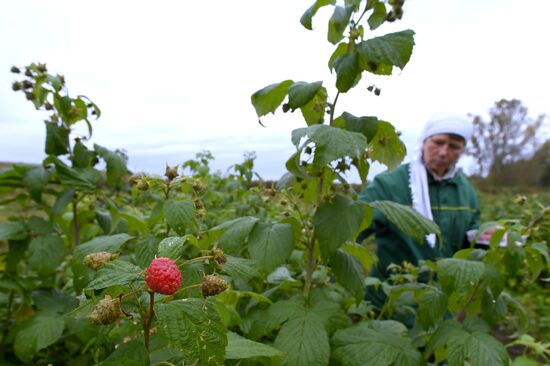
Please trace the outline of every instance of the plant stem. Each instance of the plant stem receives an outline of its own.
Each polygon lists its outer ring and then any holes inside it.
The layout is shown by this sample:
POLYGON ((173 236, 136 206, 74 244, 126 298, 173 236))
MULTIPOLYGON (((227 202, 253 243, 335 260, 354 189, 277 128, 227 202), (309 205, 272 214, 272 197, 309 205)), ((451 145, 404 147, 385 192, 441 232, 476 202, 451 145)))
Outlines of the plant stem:
POLYGON ((310 242, 308 246, 308 263, 304 288, 304 298, 309 299, 312 283, 312 278, 315 266, 315 238, 312 233, 310 242))
POLYGON ((206 255, 208 256, 195 257, 197 258, 190 259, 183 262, 179 265, 183 266, 191 263, 200 261, 209 259, 213 259, 213 256, 211 255, 206 255))
POLYGON ((75 193, 72 204, 73 206, 73 214, 74 234, 74 245, 75 247, 79 245, 80 243, 78 217, 77 206, 78 202, 76 193, 75 193))
POLYGON ((143 325, 144 323, 144 328, 145 346, 148 351, 149 351, 150 347, 150 328, 153 315, 154 301, 154 292, 150 291, 149 290, 150 300, 148 311, 145 319, 143 325))
MULTIPOLYGON (((304 286, 304 295, 306 299, 309 299, 310 294, 312 285, 312 278, 314 270, 316 265, 315 260, 315 236, 312 232, 308 247, 308 263, 307 267, 306 278, 304 286)), ((318 185, 317 200, 316 209, 320 206, 322 198, 323 190, 324 176, 322 173, 318 180, 318 185)))
POLYGON ((480 285, 480 281, 478 281, 478 282, 473 289, 463 308, 457 311, 455 315, 455 320, 461 322, 463 321, 468 307, 473 300, 476 293, 480 285))
MULTIPOLYGON (((167 179, 166 182, 165 196, 165 200, 168 200, 169 198, 171 187, 171 181, 167 179)), ((165 235, 167 238, 169 235, 170 229, 171 229, 169 224, 167 223, 165 235)))
POLYGON ((4 361, 5 349, 5 342, 10 328, 9 325, 11 314, 12 302, 13 304, 14 291, 10 290, 9 294, 7 307, 6 316, 4 323, 4 327, 3 331, 2 338, 0 345, 0 359, 4 361))
POLYGON ((173 299, 175 295, 184 291, 202 286, 202 283, 198 283, 200 284, 195 284, 184 287, 180 289, 175 293, 173 295, 167 296, 156 302, 159 303, 164 303, 173 299))
POLYGON ((334 117, 335 107, 338 100, 339 94, 340 96, 340 91, 338 91, 335 98, 333 103, 332 104, 330 112, 330 116, 329 125, 332 126, 333 126, 334 117))

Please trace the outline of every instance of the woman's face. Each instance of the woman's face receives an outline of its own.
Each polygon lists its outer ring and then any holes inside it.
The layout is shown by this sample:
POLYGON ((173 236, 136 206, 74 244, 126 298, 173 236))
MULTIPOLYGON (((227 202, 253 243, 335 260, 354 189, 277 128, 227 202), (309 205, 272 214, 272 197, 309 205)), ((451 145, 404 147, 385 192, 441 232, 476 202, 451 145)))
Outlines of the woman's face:
POLYGON ((439 176, 443 176, 449 169, 453 165, 457 162, 460 156, 464 151, 465 147, 465 143, 464 139, 458 136, 447 134, 437 134, 429 137, 424 141, 422 150, 423 154, 423 160, 427 168, 439 176))

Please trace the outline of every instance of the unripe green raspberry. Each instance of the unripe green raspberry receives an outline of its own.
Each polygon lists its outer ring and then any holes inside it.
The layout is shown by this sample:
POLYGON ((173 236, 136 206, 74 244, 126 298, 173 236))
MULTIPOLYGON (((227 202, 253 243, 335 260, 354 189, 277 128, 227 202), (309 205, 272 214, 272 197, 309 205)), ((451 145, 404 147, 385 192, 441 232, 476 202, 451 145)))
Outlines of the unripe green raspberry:
POLYGON ((203 277, 203 282, 201 285, 201 292, 204 297, 213 296, 218 294, 222 292, 228 288, 229 284, 225 280, 220 277, 213 275, 207 275, 203 277))
POLYGON ((91 269, 96 270, 102 267, 106 263, 116 258, 118 255, 105 251, 100 252, 92 253, 85 256, 84 260, 84 264, 91 269))
POLYGON ((181 287, 181 273, 179 269, 170 258, 162 257, 153 259, 146 271, 146 282, 148 286, 152 291, 166 295, 172 295, 181 287))
POLYGON ((223 252, 224 251, 220 248, 215 248, 213 251, 213 259, 216 264, 221 265, 227 263, 227 258, 223 252))
POLYGON ((105 295, 105 298, 99 301, 94 310, 90 315, 89 319, 93 324, 100 325, 106 325, 111 324, 121 317, 122 311, 120 301, 118 298, 112 298, 108 295, 105 295))

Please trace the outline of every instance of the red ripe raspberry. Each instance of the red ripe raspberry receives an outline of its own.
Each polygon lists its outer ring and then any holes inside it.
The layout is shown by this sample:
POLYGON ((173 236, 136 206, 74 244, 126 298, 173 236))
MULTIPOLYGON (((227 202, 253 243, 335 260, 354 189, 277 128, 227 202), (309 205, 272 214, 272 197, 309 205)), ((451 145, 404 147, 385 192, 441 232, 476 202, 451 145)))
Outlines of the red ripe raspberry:
POLYGON ((174 294, 180 287, 181 283, 181 274, 179 269, 170 258, 163 257, 153 259, 146 271, 146 282, 148 286, 152 291, 166 295, 174 294))

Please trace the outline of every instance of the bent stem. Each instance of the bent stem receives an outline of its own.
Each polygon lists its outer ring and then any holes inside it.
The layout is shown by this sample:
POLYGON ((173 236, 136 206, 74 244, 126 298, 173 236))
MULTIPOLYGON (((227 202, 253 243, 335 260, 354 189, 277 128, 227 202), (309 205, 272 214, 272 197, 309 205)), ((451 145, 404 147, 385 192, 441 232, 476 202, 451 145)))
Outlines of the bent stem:
POLYGON ((163 303, 171 300, 178 294, 187 290, 200 287, 201 285, 202 287, 202 283, 198 283, 200 284, 195 284, 184 287, 180 289, 176 292, 173 294, 169 296, 167 296, 156 302, 159 303, 163 303))
POLYGON ((197 258, 190 259, 180 263, 181 267, 182 266, 192 263, 205 260, 213 259, 215 257, 212 255, 206 255, 208 256, 195 257, 197 258))

